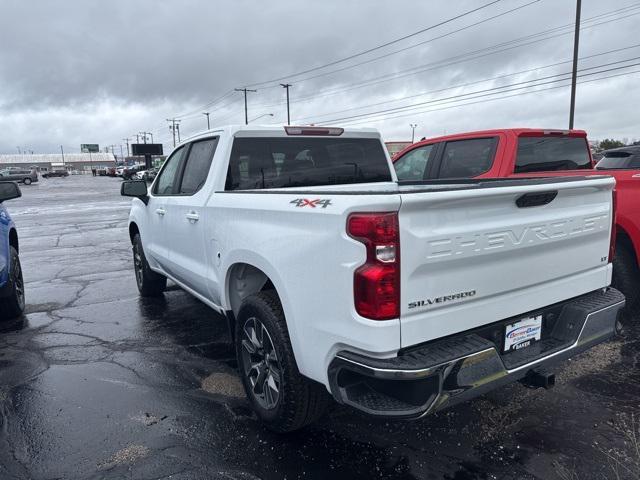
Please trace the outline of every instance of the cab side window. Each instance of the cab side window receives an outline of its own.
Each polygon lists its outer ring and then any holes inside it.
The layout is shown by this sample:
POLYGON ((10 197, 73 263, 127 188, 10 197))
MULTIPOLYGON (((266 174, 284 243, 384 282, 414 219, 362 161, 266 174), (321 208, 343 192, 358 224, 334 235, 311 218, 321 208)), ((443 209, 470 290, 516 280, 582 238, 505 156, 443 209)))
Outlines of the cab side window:
POLYGON ((432 144, 416 148, 404 155, 393 164, 399 181, 416 180, 425 180, 425 173, 434 145, 432 144))
POLYGON ((155 183, 153 191, 154 194, 163 196, 168 195, 172 195, 176 192, 174 189, 179 170, 186 149, 184 145, 174 152, 167 160, 155 183))
POLYGON ((447 142, 442 155, 439 178, 472 178, 488 171, 492 166, 497 143, 497 138, 493 137, 453 141, 447 142))
POLYGON ((207 179, 215 150, 219 138, 212 138, 204 140, 193 142, 190 149, 182 177, 179 193, 183 195, 192 195, 202 188, 207 179))

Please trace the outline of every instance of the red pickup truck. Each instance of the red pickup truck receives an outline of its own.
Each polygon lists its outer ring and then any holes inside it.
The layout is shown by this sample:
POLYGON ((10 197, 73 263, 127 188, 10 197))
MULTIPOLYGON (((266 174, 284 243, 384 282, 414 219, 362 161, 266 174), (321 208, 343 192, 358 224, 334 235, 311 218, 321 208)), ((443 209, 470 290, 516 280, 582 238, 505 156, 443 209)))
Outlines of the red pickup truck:
MULTIPOLYGON (((594 168, 594 163, 587 140, 586 132, 581 130, 551 130, 518 128, 490 130, 444 136, 424 140, 413 144, 394 157, 394 164, 399 180, 436 180, 468 178, 485 178, 531 176, 608 175, 616 178, 617 203, 615 256, 613 262, 613 285, 625 294, 629 306, 637 302, 640 291, 640 268, 638 262, 640 255, 640 193, 636 185, 640 185, 640 168, 594 168)), ((603 162, 599 167, 606 167, 610 163, 603 162)))

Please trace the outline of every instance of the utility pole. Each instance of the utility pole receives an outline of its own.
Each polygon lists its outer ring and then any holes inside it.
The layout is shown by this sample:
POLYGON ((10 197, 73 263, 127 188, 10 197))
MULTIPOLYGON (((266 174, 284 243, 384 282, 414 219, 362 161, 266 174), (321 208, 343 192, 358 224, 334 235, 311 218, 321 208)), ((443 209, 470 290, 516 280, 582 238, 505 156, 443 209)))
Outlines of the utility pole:
POLYGON ((22 154, 21 150, 19 146, 15 147, 17 148, 19 154, 21 155, 22 154))
POLYGON ((574 38, 573 66, 572 73, 571 95, 569 123, 569 129, 573 129, 574 127, 575 104, 576 90, 579 43, 581 9, 581 0, 577 0, 576 5, 576 16, 574 38))
POLYGON ((284 88, 286 89, 286 93, 287 111, 287 125, 290 125, 290 104, 289 93, 289 89, 292 85, 287 83, 283 84, 279 84, 284 88))
POLYGON ((417 126, 417 124, 410 124, 410 126, 412 130, 412 136, 411 143, 414 143, 415 134, 415 130, 417 126))
POLYGON ((123 149, 123 147, 120 143, 119 148, 120 146, 121 160, 124 160, 123 149))
POLYGON ((244 97, 245 117, 245 125, 248 125, 248 115, 247 96, 247 92, 257 92, 257 90, 247 89, 246 87, 244 88, 236 88, 235 91, 243 92, 244 93, 244 97))
POLYGON ((141 143, 139 141, 139 134, 136 134, 136 142, 137 144, 141 143))
POLYGON ((176 143, 176 133, 178 133, 178 142, 180 142, 179 135, 179 124, 180 120, 177 120, 174 118, 170 119, 166 119, 166 121, 171 123, 171 125, 169 125, 169 128, 172 133, 173 139, 173 146, 175 149, 176 143))
POLYGON ((62 157, 62 161, 63 167, 65 163, 64 156, 63 146, 61 144, 60 147, 62 157))
POLYGON ((146 145, 147 141, 147 136, 150 136, 151 138, 151 143, 153 143, 153 135, 151 132, 147 132, 143 131, 138 133, 143 136, 143 140, 146 145))
POLYGON ((210 112, 203 112, 203 115, 205 115, 207 119, 207 130, 210 130, 210 122, 209 118, 210 112))
POLYGON ((123 138, 123 139, 126 143, 127 153, 127 157, 129 157, 130 156, 129 141, 131 139, 127 138, 123 138))

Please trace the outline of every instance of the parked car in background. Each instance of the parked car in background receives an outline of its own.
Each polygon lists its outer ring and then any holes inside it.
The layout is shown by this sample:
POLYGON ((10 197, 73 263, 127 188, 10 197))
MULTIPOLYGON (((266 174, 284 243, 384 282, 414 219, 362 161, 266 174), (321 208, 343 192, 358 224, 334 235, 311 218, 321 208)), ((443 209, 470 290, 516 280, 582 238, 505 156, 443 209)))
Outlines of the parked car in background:
POLYGON ((21 193, 17 184, 13 182, 0 181, 0 320, 6 320, 21 315, 25 306, 25 297, 24 284, 19 256, 19 247, 17 230, 4 204, 5 201, 20 197, 21 193))
POLYGON ((145 177, 147 172, 147 170, 141 170, 137 172, 136 173, 136 178, 141 180, 146 178, 145 177))
POLYGON ((105 175, 111 177, 115 177, 117 176, 116 167, 108 167, 107 166, 105 175))
POLYGON ((146 171, 145 172, 142 179, 143 179, 148 182, 153 182, 159 170, 158 168, 153 168, 146 171))
POLYGON ((529 176, 610 175, 616 179, 616 198, 617 202, 615 256, 613 260, 613 285, 626 296, 628 305, 635 305, 640 299, 640 151, 639 147, 627 147, 607 151, 595 169, 585 130, 499 129, 486 131, 464 133, 428 139, 416 143, 399 154, 394 163, 399 180, 409 181, 422 180, 436 180, 452 178, 493 178, 529 176))
POLYGON ((640 169, 640 146, 629 146, 608 150, 601 153, 602 157, 597 163, 595 168, 599 170, 615 170, 636 169, 640 169))
POLYGON ((70 173, 66 170, 53 170, 46 172, 42 173, 42 177, 44 178, 63 177, 68 177, 70 173))
POLYGON ((327 390, 339 402, 379 417, 417 418, 520 379, 535 387, 553 384, 553 374, 545 369, 614 336, 624 296, 610 286, 615 181, 608 176, 455 180, 427 185, 421 180, 399 184, 377 130, 328 127, 259 126, 226 127, 191 138, 173 150, 150 188, 145 181, 122 182, 121 194, 133 197, 128 229, 133 248, 133 266, 141 296, 161 296, 169 279, 227 318, 235 347, 239 371, 249 402, 260 419, 275 431, 295 431, 319 417, 327 403, 327 390))
POLYGON ((133 166, 129 166, 124 169, 122 173, 122 178, 126 180, 133 178, 137 178, 137 174, 139 171, 146 170, 146 169, 145 165, 135 165, 133 166))
POLYGON ((29 185, 34 182, 38 182, 38 172, 34 169, 22 169, 10 168, 8 169, 0 170, 0 181, 14 181, 20 183, 24 183, 25 185, 29 185))
POLYGON ((124 171, 126 167, 124 166, 118 166, 116 169, 116 176, 121 177, 122 177, 123 171, 124 171))

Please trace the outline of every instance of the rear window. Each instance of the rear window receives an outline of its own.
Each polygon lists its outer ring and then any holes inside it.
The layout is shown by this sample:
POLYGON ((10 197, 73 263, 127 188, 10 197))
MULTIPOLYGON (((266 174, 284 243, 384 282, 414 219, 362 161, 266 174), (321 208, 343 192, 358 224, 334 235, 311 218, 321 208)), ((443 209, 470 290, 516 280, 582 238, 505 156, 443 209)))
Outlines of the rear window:
POLYGON ((640 168, 640 152, 636 153, 620 151, 614 152, 605 152, 603 158, 596 164, 596 169, 625 169, 640 168))
POLYGON ((252 190, 257 189, 378 182, 391 181, 390 169, 382 144, 379 139, 317 138, 302 137, 298 138, 286 137, 282 138, 236 138, 233 143, 225 190, 252 190))
POLYGON ((518 142, 518 148, 515 169, 515 173, 521 173, 562 170, 592 169, 586 138, 579 137, 548 137, 519 137, 518 142))

